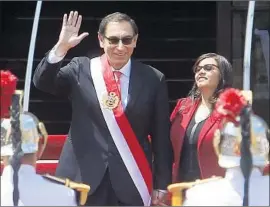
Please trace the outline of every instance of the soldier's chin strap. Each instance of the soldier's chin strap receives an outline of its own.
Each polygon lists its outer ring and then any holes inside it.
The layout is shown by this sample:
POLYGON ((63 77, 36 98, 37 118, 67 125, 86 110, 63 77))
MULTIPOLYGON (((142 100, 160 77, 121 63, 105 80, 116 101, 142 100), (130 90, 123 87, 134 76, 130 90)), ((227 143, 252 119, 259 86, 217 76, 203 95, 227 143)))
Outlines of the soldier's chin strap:
POLYGON ((21 155, 21 150, 17 150, 21 147, 19 146, 15 152, 13 156, 10 161, 10 163, 12 167, 14 172, 13 173, 13 184, 14 188, 13 193, 13 202, 14 206, 18 206, 19 198, 19 188, 18 186, 19 182, 19 178, 18 173, 21 165, 20 161, 21 155))
POLYGON ((19 189, 18 185, 19 181, 18 172, 20 168, 21 163, 20 160, 23 155, 23 153, 21 147, 21 140, 20 119, 20 93, 17 93, 12 96, 12 100, 11 121, 11 134, 10 134, 12 142, 13 152, 13 157, 12 155, 9 161, 12 167, 14 172, 13 175, 13 186, 14 188, 13 193, 13 200, 14 206, 18 206, 19 198, 19 189))
POLYGON ((251 129, 250 125, 251 109, 251 105, 248 104, 246 107, 244 107, 240 115, 241 133, 242 137, 241 148, 241 153, 240 166, 245 180, 244 183, 244 191, 243 206, 248 206, 249 204, 249 181, 252 168, 252 157, 250 149, 250 141, 251 143, 250 136, 250 129, 251 129))

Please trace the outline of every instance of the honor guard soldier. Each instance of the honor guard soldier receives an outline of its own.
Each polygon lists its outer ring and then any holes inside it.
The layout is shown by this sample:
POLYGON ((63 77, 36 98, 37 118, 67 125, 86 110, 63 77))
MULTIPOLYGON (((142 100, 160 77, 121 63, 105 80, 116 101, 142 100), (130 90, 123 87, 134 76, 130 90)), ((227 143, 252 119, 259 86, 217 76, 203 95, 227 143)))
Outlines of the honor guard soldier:
POLYGON ((1 178, 1 206, 74 206, 78 206, 76 199, 76 191, 80 192, 80 198, 79 205, 84 205, 90 187, 86 185, 73 182, 68 180, 69 179, 64 180, 50 175, 44 176, 36 174, 35 166, 37 161, 41 156, 46 144, 48 135, 44 126, 43 123, 39 122, 36 116, 28 112, 21 112, 21 105, 22 91, 16 90, 17 78, 13 74, 8 71, 1 71, 1 157, 4 167, 1 178))
POLYGON ((223 120, 223 124, 215 134, 214 143, 214 147, 219 159, 219 165, 227 170, 224 178, 216 177, 204 180, 200 180, 190 183, 185 183, 171 184, 168 188, 172 195, 172 205, 182 205, 182 199, 184 189, 185 191, 185 198, 183 204, 185 206, 269 206, 269 175, 263 175, 263 170, 269 162, 269 130, 267 124, 259 117, 252 113, 251 108, 252 95, 251 91, 242 92, 235 89, 228 89, 221 94, 217 103, 215 109, 223 120))

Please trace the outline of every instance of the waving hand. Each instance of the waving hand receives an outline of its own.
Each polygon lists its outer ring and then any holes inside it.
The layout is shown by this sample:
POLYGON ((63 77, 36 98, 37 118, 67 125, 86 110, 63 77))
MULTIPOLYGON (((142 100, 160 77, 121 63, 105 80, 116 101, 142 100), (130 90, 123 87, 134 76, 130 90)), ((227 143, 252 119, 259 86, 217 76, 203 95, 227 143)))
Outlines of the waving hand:
POLYGON ((76 10, 75 12, 71 11, 68 17, 67 14, 64 14, 62 27, 61 31, 57 45, 61 48, 61 53, 65 53, 70 49, 74 47, 80 43, 85 37, 89 35, 89 33, 85 32, 79 35, 79 32, 82 20, 82 16, 77 14, 79 13, 76 10))

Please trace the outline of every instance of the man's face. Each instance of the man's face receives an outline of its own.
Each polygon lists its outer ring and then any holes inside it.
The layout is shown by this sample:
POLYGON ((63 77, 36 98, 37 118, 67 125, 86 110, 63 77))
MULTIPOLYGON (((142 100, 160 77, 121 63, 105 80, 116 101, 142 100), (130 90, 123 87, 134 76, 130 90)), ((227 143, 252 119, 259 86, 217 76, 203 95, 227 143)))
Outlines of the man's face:
POLYGON ((134 32, 132 27, 129 22, 123 21, 119 22, 112 22, 108 23, 105 31, 105 35, 104 36, 98 35, 100 46, 100 47, 104 49, 104 51, 107 56, 109 62, 114 69, 119 69, 125 65, 128 61, 132 54, 134 49, 136 46, 138 35, 134 36, 134 32))

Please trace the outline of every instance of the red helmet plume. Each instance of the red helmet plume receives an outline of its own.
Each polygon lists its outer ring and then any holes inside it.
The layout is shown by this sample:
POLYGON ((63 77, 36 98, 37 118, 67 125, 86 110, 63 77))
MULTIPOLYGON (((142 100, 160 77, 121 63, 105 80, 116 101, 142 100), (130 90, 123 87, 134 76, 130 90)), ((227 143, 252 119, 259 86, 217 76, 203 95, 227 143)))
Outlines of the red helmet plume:
POLYGON ((9 108, 10 108, 12 100, 12 96, 14 93, 16 89, 18 78, 13 74, 9 71, 0 70, 1 76, 1 88, 0 92, 1 104, 1 118, 9 118, 10 116, 9 108))
POLYGON ((247 102, 240 90, 233 88, 228 88, 221 93, 217 102, 215 108, 221 118, 226 118, 228 122, 229 121, 234 122, 232 123, 238 124, 238 122, 236 119, 236 117, 240 115, 241 110, 247 105, 247 102))

